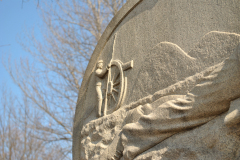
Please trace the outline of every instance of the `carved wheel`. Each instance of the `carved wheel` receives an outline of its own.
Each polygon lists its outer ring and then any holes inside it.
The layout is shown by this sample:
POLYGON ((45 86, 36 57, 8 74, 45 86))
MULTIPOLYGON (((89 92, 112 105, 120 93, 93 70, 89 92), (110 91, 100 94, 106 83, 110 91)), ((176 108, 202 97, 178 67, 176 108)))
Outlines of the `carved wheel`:
POLYGON ((124 84, 124 77, 123 73, 122 64, 121 62, 117 60, 113 60, 110 65, 109 72, 107 78, 107 83, 104 102, 105 109, 106 114, 110 114, 116 110, 121 106, 122 99, 124 94, 125 85, 124 84))

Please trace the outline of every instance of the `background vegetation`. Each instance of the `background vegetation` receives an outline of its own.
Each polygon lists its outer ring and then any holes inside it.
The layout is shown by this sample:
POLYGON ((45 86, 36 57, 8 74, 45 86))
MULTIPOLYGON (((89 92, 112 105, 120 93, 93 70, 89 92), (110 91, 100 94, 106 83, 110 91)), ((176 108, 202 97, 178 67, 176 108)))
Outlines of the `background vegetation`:
POLYGON ((13 66, 9 57, 9 63, 4 63, 6 69, 22 92, 22 96, 18 97, 12 93, 6 87, 1 88, 1 101, 2 108, 0 114, 0 159, 7 159, 36 160, 40 159, 47 160, 71 159, 73 118, 75 110, 78 93, 85 70, 92 53, 105 28, 109 22, 126 1, 124 0, 54 0, 52 1, 39 1, 38 7, 44 24, 41 28, 41 33, 33 28, 31 32, 27 31, 19 42, 33 57, 35 61, 30 61, 27 59, 22 59, 14 64, 13 66))

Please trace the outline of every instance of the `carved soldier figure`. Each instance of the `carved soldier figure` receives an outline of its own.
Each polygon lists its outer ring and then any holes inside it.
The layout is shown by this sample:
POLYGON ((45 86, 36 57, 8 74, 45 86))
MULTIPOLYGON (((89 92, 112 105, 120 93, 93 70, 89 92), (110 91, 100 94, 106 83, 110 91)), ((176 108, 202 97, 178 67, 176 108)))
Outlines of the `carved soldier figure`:
POLYGON ((100 118, 101 116, 102 101, 103 99, 102 94, 102 90, 101 85, 102 87, 102 82, 101 80, 105 75, 107 72, 109 68, 108 65, 104 70, 103 67, 103 61, 101 60, 99 60, 97 64, 97 68, 95 72, 96 76, 96 89, 98 102, 97 107, 98 107, 97 109, 97 113, 100 118))

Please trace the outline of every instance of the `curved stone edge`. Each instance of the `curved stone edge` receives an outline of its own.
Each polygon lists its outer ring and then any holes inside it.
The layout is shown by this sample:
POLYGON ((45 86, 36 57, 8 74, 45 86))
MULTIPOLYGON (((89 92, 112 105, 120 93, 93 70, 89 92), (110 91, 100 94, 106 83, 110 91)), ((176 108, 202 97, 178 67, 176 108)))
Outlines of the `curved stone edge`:
POLYGON ((94 50, 88 65, 86 69, 85 74, 82 81, 81 87, 80 87, 78 99, 81 97, 86 90, 87 88, 88 80, 94 68, 95 64, 95 63, 98 59, 104 47, 111 36, 112 34, 119 25, 123 20, 138 4, 144 0, 129 0, 131 1, 127 1, 124 5, 117 13, 110 22, 103 33, 94 50))
POLYGON ((91 76, 95 66, 95 64, 99 57, 103 49, 111 36, 116 29, 127 15, 139 4, 144 0, 129 0, 131 1, 127 1, 124 5, 117 13, 110 22, 103 33, 94 50, 87 67, 79 90, 77 103, 76 106, 74 119, 73 130, 73 146, 72 151, 73 151, 72 157, 74 160, 79 158, 78 154, 74 153, 75 151, 79 151, 79 147, 77 144, 79 143, 79 139, 77 133, 79 133, 77 130, 79 129, 79 125, 81 125, 79 120, 77 120, 79 114, 77 114, 80 108, 80 102, 83 97, 84 99, 84 96, 88 87, 88 82, 91 76))
MULTIPOLYGON (((106 137, 110 139, 107 140, 108 144, 104 144, 102 149, 107 151, 102 152, 98 155, 94 155, 96 159, 100 158, 97 156, 102 156, 101 154, 105 154, 105 152, 109 152, 107 150, 111 144, 111 143, 115 137, 118 133, 117 131, 121 130, 121 127, 125 124, 126 120, 124 120, 127 114, 127 112, 141 105, 146 105, 144 104, 150 103, 154 104, 156 102, 159 104, 168 100, 174 98, 174 95, 179 94, 184 95, 190 90, 198 83, 199 79, 203 78, 206 72, 212 71, 216 67, 216 63, 215 65, 207 67, 208 68, 204 70, 193 75, 189 77, 187 77, 183 80, 176 83, 167 87, 167 88, 157 91, 153 94, 142 98, 138 100, 127 105, 123 106, 118 110, 109 115, 91 121, 84 126, 83 127, 81 131, 81 139, 84 144, 87 141, 84 139, 88 138, 89 133, 93 131, 98 128, 99 131, 99 125, 101 125, 106 126, 103 128, 108 128, 109 131, 115 127, 117 126, 118 130, 114 130, 114 134, 110 135, 113 137, 106 137)), ((186 56, 190 56, 187 54, 191 52, 196 49, 194 48, 197 46, 201 44, 201 43, 204 39, 208 39, 212 37, 220 37, 233 36, 237 38, 238 42, 239 42, 240 35, 235 33, 223 32, 215 31, 211 31, 203 36, 203 37, 197 45, 191 50, 187 53, 183 51, 180 47, 175 44, 168 42, 161 42, 154 47, 153 49, 157 46, 163 44, 169 44, 177 48, 183 52, 186 56)), ((100 136, 101 136, 105 134, 101 134, 100 136)), ((91 140, 91 138, 88 139, 91 140)))

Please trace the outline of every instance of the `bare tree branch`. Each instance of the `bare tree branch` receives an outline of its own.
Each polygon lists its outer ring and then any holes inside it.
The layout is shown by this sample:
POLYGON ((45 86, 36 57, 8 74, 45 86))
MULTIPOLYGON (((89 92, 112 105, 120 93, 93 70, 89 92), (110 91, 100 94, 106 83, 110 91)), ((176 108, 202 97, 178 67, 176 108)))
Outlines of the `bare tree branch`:
POLYGON ((0 47, 10 46, 12 44, 6 44, 4 45, 0 45, 0 47))
MULTIPOLYGON (((48 153, 45 147, 51 145, 58 149, 54 154, 59 154, 60 159, 67 159, 71 150, 73 119, 78 93, 86 67, 93 51, 104 30, 111 19, 125 2, 124 0, 82 0, 78 1, 74 0, 56 0, 54 1, 41 1, 41 5, 39 5, 43 22, 43 26, 41 26, 42 34, 36 33, 36 28, 31 31, 26 31, 26 36, 22 38, 19 42, 24 48, 28 52, 33 56, 34 60, 22 59, 13 65, 10 57, 8 63, 4 64, 11 77, 20 89, 23 95, 23 102, 16 108, 20 114, 12 114, 14 119, 21 124, 20 130, 23 135, 29 136, 32 138, 18 138, 22 140, 22 153, 18 156, 27 159, 39 159, 33 158, 31 153, 27 153, 30 147, 37 152, 48 153), (37 150, 36 145, 40 148, 37 150)), ((13 141, 10 146, 14 148, 16 144, 13 141)), ((13 134, 13 129, 10 133, 13 134)))

